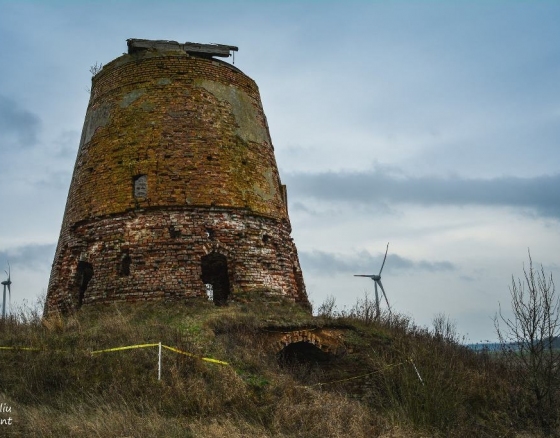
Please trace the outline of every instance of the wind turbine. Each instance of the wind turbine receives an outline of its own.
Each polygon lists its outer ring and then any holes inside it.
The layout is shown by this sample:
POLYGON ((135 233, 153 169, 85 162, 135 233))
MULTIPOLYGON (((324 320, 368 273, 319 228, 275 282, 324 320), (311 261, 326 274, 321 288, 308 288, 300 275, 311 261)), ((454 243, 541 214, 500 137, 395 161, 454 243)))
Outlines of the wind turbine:
POLYGON ((10 273, 11 271, 9 263, 8 264, 9 271, 5 271, 8 276, 7 280, 0 282, 3 286, 3 300, 2 315, 2 319, 5 319, 6 311, 6 287, 7 287, 9 295, 10 303, 11 301, 11 290, 10 286, 12 283, 10 277, 10 273))
POLYGON ((391 309, 385 292, 383 286, 381 282, 381 273, 383 269, 386 259, 388 250, 389 242, 387 245, 386 251, 380 271, 377 275, 373 274, 369 275, 365 274, 358 274, 353 276, 370 278, 374 281, 375 287, 376 313, 376 318, 378 319, 380 315, 380 302, 378 290, 378 285, 380 287, 388 307, 390 313, 391 313, 391 309))

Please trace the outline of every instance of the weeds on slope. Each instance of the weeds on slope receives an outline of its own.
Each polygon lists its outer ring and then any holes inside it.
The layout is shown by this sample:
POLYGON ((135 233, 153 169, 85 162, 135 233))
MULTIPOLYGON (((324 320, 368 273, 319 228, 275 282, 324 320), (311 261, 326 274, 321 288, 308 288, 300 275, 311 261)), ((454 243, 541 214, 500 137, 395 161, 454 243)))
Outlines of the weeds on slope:
POLYGON ((523 393, 516 385, 515 370, 495 358, 473 352, 460 345, 452 328, 444 319, 432 329, 417 327, 409 317, 385 314, 375 319, 362 301, 349 311, 338 312, 333 305, 314 318, 286 302, 234 303, 225 307, 216 307, 211 303, 114 305, 85 307, 73 316, 41 319, 40 312, 27 311, 0 324, 0 346, 31 346, 40 350, 0 351, 0 401, 12 406, 14 425, 7 431, 15 436, 42 437, 89 437, 93 436, 240 437, 419 437, 423 436, 468 437, 514 436, 515 430, 530 430, 532 422, 525 414, 523 393), (322 363, 284 363, 268 350, 262 332, 269 326, 283 327, 287 330, 305 327, 344 327, 347 354, 322 363), (162 366, 162 381, 157 380, 157 349, 151 348, 91 355, 92 350, 159 341, 196 355, 213 357, 228 362, 228 366, 207 363, 192 357, 164 352, 162 366))

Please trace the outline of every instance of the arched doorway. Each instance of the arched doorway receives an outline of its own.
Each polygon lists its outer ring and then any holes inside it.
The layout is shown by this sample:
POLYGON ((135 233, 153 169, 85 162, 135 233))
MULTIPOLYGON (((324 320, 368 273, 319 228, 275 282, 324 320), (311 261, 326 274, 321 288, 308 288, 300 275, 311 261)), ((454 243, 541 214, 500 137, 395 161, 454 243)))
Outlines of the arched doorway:
POLYGON ((331 354, 323 351, 315 345, 309 342, 301 341, 289 344, 277 353, 277 359, 279 366, 298 380, 311 384, 321 381, 321 378, 328 369, 333 357, 331 354))
POLYGON ((207 286, 207 290, 211 290, 207 285, 211 285, 212 300, 217 305, 223 305, 227 304, 227 300, 230 292, 230 286, 228 273, 227 258, 223 255, 216 252, 212 252, 202 257, 201 261, 202 279, 203 283, 207 286))
POLYGON ((312 343, 303 341, 300 341, 289 344, 279 352, 277 354, 277 358, 281 365, 308 364, 313 364, 315 365, 324 363, 329 361, 332 359, 332 355, 323 351, 312 343))

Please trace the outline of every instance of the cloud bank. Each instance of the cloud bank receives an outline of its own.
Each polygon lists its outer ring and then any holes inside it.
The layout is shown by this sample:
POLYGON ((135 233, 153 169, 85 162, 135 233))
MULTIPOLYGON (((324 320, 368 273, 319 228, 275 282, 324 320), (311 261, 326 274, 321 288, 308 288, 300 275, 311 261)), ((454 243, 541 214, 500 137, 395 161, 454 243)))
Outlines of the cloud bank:
POLYGON ((560 219, 560 174, 538 176, 531 178, 523 178, 508 176, 486 179, 469 179, 456 176, 441 177, 437 176, 408 176, 376 168, 368 171, 350 171, 311 173, 288 173, 283 178, 289 186, 290 192, 299 198, 306 197, 324 201, 362 204, 389 203, 403 203, 427 206, 438 205, 476 205, 498 207, 511 207, 534 210, 538 215, 560 219))
POLYGON ((33 146, 37 143, 38 134, 40 126, 40 120, 38 116, 31 112, 22 108, 13 100, 0 94, 0 148, 14 147, 20 147, 25 148, 33 146))
MULTIPOLYGON (((349 255, 314 250, 309 252, 304 251, 299 254, 301 263, 305 271, 312 271, 323 275, 332 276, 339 273, 350 274, 378 274, 380 268, 383 262, 384 254, 374 256, 366 251, 362 251, 349 255)), ((424 260, 416 261, 393 254, 388 254, 385 266, 382 272, 410 271, 419 270, 432 272, 441 271, 451 271, 456 269, 455 265, 446 261, 439 261, 433 262, 424 260)))
POLYGON ((0 263, 5 263, 5 268, 0 264, 0 273, 3 269, 7 269, 7 263, 9 262, 12 268, 13 273, 14 268, 35 270, 40 269, 45 270, 49 270, 53 260, 56 246, 55 244, 29 244, 27 245, 21 246, 4 250, 0 250, 0 263))

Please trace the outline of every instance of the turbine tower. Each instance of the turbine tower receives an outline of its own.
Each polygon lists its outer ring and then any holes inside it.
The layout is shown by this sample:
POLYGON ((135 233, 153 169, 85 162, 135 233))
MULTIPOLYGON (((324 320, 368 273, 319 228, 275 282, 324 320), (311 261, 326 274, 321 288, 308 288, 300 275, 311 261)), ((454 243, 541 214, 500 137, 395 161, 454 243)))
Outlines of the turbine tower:
POLYGON ((11 280, 11 274, 10 276, 11 271, 9 263, 8 264, 8 271, 5 271, 8 276, 7 280, 0 282, 3 286, 3 296, 2 315, 2 319, 5 319, 6 313, 6 288, 8 289, 10 304, 11 302, 11 287, 10 287, 12 283, 11 280))
POLYGON ((374 281, 375 287, 376 316, 376 319, 379 319, 380 313, 380 302, 378 290, 378 285, 380 287, 388 307, 389 313, 391 313, 391 309, 385 292, 383 286, 381 282, 381 273, 383 269, 386 260, 388 249, 389 244, 388 242, 382 265, 380 270, 377 275, 373 274, 369 275, 370 274, 358 274, 353 276, 360 277, 365 277, 370 278, 374 281))

